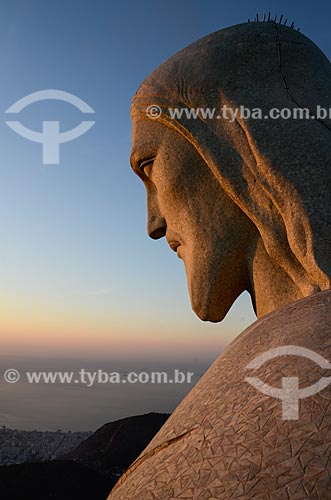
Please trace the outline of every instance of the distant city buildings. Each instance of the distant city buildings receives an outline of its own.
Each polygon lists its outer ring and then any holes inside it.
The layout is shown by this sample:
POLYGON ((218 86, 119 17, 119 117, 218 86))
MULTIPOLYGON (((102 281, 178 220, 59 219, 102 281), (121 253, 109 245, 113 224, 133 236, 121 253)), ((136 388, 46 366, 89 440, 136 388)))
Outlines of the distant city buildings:
POLYGON ((90 436, 93 432, 65 432, 60 429, 56 431, 25 431, 8 428, 3 425, 0 431, 0 465, 8 465, 17 464, 25 462, 38 461, 36 462, 51 460, 55 459, 70 451, 90 436))

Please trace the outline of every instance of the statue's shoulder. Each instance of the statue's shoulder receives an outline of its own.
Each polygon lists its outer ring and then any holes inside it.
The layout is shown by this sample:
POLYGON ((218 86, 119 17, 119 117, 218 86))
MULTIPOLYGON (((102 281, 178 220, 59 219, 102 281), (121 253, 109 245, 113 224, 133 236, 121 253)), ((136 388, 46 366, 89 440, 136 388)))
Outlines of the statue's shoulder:
POLYGON ((226 351, 241 348, 242 342, 255 342, 259 336, 263 335, 262 346, 267 346, 278 345, 280 338, 294 341, 295 337, 300 342, 307 336, 313 333, 311 329, 315 331, 314 337, 322 333, 326 328, 326 322, 330 322, 331 318, 331 289, 329 289, 291 303, 262 317, 256 321, 240 334, 228 347, 226 351))
POLYGON ((329 359, 331 362, 331 289, 295 302, 260 319, 242 333, 219 357, 177 408, 146 449, 119 482, 109 498, 128 500, 194 498, 227 500, 231 498, 241 499, 300 498, 327 498, 331 489, 331 384, 329 359), (253 377, 262 383, 252 383, 253 377))

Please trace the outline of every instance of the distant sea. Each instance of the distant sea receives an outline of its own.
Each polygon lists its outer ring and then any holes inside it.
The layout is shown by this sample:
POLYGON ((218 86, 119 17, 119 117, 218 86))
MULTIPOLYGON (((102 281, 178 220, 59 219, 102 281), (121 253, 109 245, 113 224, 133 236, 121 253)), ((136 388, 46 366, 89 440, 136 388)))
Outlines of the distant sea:
POLYGON ((63 359, 2 356, 0 360, 0 425, 25 430, 49 430, 94 431, 105 423, 129 416, 151 412, 171 413, 196 383, 212 362, 169 362, 141 361, 109 360, 63 359), (175 384, 130 383, 122 384, 95 384, 90 387, 80 383, 60 384, 62 383, 48 384, 41 382, 37 384, 27 383, 25 371, 65 371, 78 373, 82 368, 91 372, 103 371, 108 373, 117 371, 123 374, 132 371, 165 371, 171 375, 176 368, 184 372, 189 371, 194 373, 191 383, 175 384), (22 375, 17 383, 4 382, 4 371, 15 368, 22 375))

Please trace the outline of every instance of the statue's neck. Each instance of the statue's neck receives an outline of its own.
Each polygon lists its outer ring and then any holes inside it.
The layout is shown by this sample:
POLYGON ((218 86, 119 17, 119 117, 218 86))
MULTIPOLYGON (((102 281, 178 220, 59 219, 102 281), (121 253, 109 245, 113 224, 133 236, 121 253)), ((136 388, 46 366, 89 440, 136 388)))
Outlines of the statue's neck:
POLYGON ((281 267, 274 263, 274 262, 267 253, 260 237, 250 257, 249 269, 251 288, 250 292, 255 311, 258 318, 304 297, 302 292, 281 267))

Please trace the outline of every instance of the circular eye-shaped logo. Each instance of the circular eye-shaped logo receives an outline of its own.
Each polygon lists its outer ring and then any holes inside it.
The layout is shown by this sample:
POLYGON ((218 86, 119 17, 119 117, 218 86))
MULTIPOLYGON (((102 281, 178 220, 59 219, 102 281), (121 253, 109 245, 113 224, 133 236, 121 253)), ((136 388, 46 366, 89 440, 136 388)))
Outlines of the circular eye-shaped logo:
MULTIPOLYGON (((271 397, 276 398, 282 401, 282 420, 297 420, 299 417, 299 400, 313 395, 319 392, 328 386, 331 382, 331 377, 323 377, 317 382, 303 389, 299 389, 299 381, 298 377, 282 377, 282 388, 272 387, 264 383, 257 377, 246 377, 245 380, 262 393, 271 397)), ((323 357, 309 349, 293 345, 288 345, 271 349, 258 356, 247 365, 245 369, 256 369, 260 367, 266 362, 280 356, 294 355, 304 357, 313 361, 324 369, 331 369, 331 364, 323 357)))
MULTIPOLYGON (((79 125, 72 129, 64 132, 60 132, 60 125, 59 121, 42 121, 42 132, 36 132, 24 126, 18 121, 6 121, 5 123, 18 134, 32 141, 41 143, 43 147, 43 164, 59 164, 59 147, 61 143, 67 142, 77 138, 89 130, 95 123, 95 121, 82 121, 79 125)), ((94 110, 85 102, 76 96, 67 92, 58 90, 48 89, 35 92, 26 96, 15 103, 7 109, 5 113, 19 113, 30 104, 45 100, 58 100, 68 102, 77 108, 83 113, 94 113, 94 110)))

